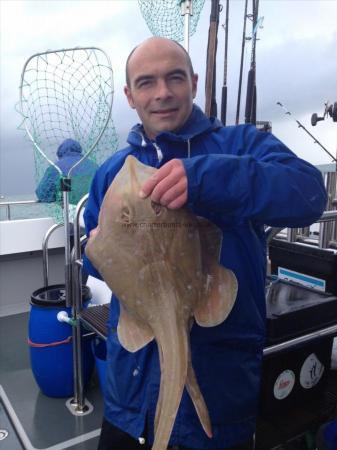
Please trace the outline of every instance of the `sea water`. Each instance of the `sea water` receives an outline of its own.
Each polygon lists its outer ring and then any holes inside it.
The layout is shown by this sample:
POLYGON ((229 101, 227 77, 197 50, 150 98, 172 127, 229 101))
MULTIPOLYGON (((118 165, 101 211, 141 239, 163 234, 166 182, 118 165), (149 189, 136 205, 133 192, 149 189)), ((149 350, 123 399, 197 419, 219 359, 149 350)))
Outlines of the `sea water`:
MULTIPOLYGON (((38 203, 22 204, 12 204, 9 206, 10 212, 10 220, 27 219, 46 217, 46 211, 43 203, 37 202, 38 203)), ((0 221, 8 220, 8 206, 3 204, 9 202, 28 201, 37 201, 33 194, 28 195, 2 196, 0 198, 0 221)))

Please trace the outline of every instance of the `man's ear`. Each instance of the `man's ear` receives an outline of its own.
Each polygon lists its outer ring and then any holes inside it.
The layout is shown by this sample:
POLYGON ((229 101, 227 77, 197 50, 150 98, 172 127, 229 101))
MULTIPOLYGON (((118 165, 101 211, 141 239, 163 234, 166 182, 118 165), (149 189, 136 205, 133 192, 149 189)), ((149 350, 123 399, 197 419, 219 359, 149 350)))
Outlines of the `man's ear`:
POLYGON ((198 74, 194 74, 192 77, 192 88, 193 100, 196 96, 197 90, 198 77, 198 74))
POLYGON ((131 90, 127 85, 124 88, 124 92, 127 98, 129 104, 131 108, 135 109, 134 101, 133 100, 131 90))

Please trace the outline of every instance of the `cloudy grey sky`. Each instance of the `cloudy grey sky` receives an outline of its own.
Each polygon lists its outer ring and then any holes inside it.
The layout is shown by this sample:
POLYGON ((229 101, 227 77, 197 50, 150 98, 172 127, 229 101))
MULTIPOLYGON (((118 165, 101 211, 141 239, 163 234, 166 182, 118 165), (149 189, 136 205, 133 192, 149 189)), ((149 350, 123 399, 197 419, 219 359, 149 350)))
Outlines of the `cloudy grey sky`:
MULTIPOLYGON (((128 130, 138 119, 134 111, 130 111, 123 93, 125 60, 131 49, 141 41, 151 35, 139 9, 137 0, 23 0, 0 0, 1 34, 1 112, 0 193, 4 195, 31 194, 35 187, 33 149, 19 129, 20 117, 14 108, 19 99, 19 87, 21 71, 25 62, 31 55, 48 50, 81 46, 98 46, 110 55, 114 74, 115 93, 112 116, 119 136, 120 146, 124 145, 128 130)), ((295 118, 301 121, 331 153, 336 154, 337 138, 337 125, 330 117, 313 128, 309 123, 312 112, 323 113, 325 101, 337 102, 337 0, 260 0, 259 15, 264 17, 263 28, 259 30, 259 40, 257 44, 257 74, 258 120, 271 120, 273 127, 273 132, 300 156, 315 164, 330 163, 331 159, 295 124, 295 118), (292 112, 292 119, 277 105, 279 100, 292 112)), ((244 7, 244 0, 230 0, 228 64, 228 82, 229 98, 227 124, 233 124, 235 120, 244 7)), ((199 89, 196 101, 200 106, 204 107, 205 64, 211 1, 206 0, 196 31, 190 41, 190 51, 195 70, 199 75, 199 89)), ((220 16, 219 39, 217 63, 217 98, 219 107, 223 75, 224 31, 222 25, 225 21, 224 11, 220 16)), ((245 71, 249 71, 250 43, 246 44, 245 71)), ((242 96, 245 97, 246 83, 244 78, 242 96)), ((244 106, 241 110, 243 119, 244 106)))

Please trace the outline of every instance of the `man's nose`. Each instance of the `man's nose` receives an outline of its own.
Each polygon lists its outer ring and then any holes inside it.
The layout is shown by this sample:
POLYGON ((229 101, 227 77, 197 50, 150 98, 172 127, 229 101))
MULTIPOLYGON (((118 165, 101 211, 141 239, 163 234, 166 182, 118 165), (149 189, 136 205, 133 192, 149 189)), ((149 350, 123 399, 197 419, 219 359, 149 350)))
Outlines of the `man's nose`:
POLYGON ((158 80, 156 86, 155 98, 158 100, 167 98, 172 96, 172 93, 170 89, 166 80, 158 80))

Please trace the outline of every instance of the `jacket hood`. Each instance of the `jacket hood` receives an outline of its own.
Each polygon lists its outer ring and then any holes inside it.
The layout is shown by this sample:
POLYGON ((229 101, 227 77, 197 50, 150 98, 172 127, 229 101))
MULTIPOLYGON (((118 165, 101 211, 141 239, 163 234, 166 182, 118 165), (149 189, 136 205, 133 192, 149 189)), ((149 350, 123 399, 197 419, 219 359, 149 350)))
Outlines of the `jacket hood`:
POLYGON ((66 139, 60 145, 57 150, 57 158, 61 158, 70 154, 80 154, 82 153, 82 149, 80 144, 76 141, 72 139, 66 139))
MULTIPOLYGON (((193 104, 192 111, 188 119, 181 129, 176 133, 168 131, 161 132, 156 138, 156 141, 162 137, 164 137, 169 140, 178 141, 186 141, 206 132, 222 127, 221 122, 216 118, 208 118, 197 105, 193 104)), ((145 146, 147 142, 150 142, 146 135, 142 124, 136 124, 131 130, 128 136, 127 142, 132 145, 141 146, 145 146)))

